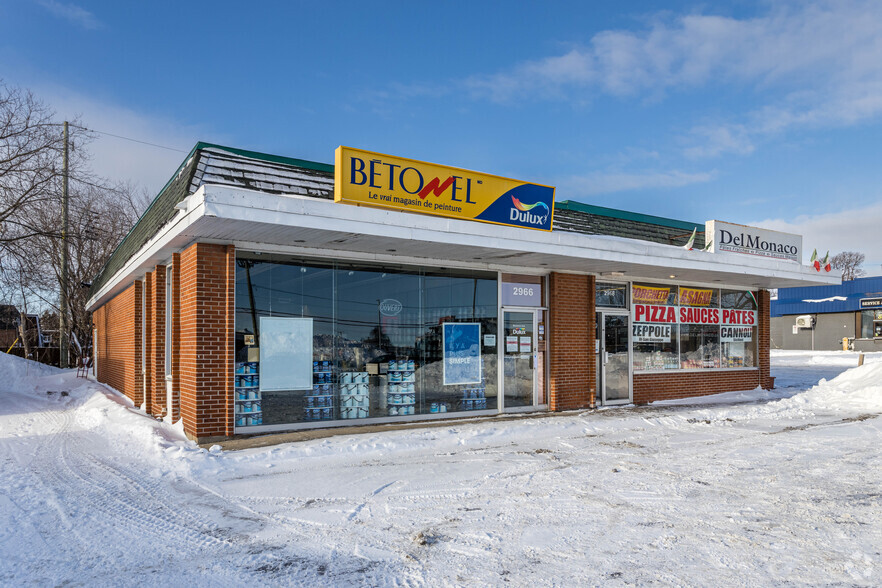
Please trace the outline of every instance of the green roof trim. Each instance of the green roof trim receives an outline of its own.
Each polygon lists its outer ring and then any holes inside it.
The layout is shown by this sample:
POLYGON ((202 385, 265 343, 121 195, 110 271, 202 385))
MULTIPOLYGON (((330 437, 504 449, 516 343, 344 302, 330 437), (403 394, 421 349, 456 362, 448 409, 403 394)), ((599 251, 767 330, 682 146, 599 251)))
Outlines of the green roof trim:
POLYGON ((555 202, 555 209, 574 211, 643 223, 659 225, 691 232, 694 228, 703 233, 705 229, 704 224, 694 223, 650 215, 648 215, 615 209, 592 205, 570 200, 555 202))
POLYGON ((287 157, 269 154, 214 144, 203 142, 198 142, 188 157, 192 156, 194 151, 210 148, 218 149, 242 156, 250 158, 269 162, 295 166, 316 171, 333 174, 334 170, 334 165, 287 157))

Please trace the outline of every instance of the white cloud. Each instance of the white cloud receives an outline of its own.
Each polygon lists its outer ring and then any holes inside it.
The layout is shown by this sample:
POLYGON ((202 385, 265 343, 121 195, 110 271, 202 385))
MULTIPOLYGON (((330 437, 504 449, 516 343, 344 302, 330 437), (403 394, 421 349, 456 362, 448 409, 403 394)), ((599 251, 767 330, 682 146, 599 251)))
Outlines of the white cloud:
POLYGON ((685 149, 684 154, 689 158, 712 157, 725 153, 748 154, 754 151, 755 147, 748 131, 743 125, 720 125, 716 126, 697 126, 690 133, 692 138, 696 143, 685 149))
POLYGON ((711 181, 716 177, 716 171, 693 173, 688 173, 675 170, 671 171, 642 173, 600 173, 564 178, 556 183, 559 192, 567 195, 572 198, 640 189, 656 189, 673 188, 711 181))
POLYGON ((882 2, 862 0, 822 1, 774 4, 764 16, 743 19, 703 14, 682 15, 676 18, 658 17, 642 32, 605 30, 595 35, 586 46, 569 49, 565 54, 524 62, 500 73, 472 76, 463 82, 473 97, 502 102, 532 98, 564 99, 581 103, 598 94, 655 98, 668 93, 722 85, 751 90, 765 105, 743 115, 743 121, 706 121, 688 132, 684 154, 690 157, 711 157, 726 153, 746 154, 753 151, 756 143, 769 135, 803 127, 847 126, 882 115, 882 2))
POLYGON ((620 96, 644 91, 731 81, 747 82, 763 87, 775 84, 815 84, 820 73, 831 76, 834 83, 847 79, 857 80, 867 75, 879 81, 882 72, 882 41, 878 32, 882 23, 882 3, 862 1, 804 3, 774 9, 767 16, 745 19, 696 14, 681 16, 669 23, 657 19, 645 32, 603 31, 595 35, 586 47, 574 48, 565 54, 522 63, 505 72, 469 78, 468 83, 477 91, 499 100, 512 91, 542 93, 549 86, 595 86, 597 90, 620 96))
POLYGON ((868 275, 882 275, 882 240, 878 237, 882 225, 882 201, 866 207, 814 215, 803 215, 790 219, 769 219, 747 223, 755 226, 802 235, 806 264, 814 248, 823 256, 829 249, 831 256, 842 251, 855 251, 866 254, 866 261, 864 267, 868 275))
POLYGON ((140 112, 56 86, 37 86, 30 86, 35 95, 56 111, 58 120, 69 120, 79 119, 80 124, 91 129, 179 150, 175 151, 100 134, 86 147, 91 155, 91 166, 98 175, 117 181, 132 181, 145 188, 154 196, 165 184, 198 140, 201 131, 196 127, 183 125, 174 120, 140 112))
POLYGON ((92 13, 79 6, 71 3, 67 4, 62 3, 55 0, 37 0, 37 3, 44 7, 57 17, 65 19, 87 30, 93 30, 101 28, 102 24, 92 13))

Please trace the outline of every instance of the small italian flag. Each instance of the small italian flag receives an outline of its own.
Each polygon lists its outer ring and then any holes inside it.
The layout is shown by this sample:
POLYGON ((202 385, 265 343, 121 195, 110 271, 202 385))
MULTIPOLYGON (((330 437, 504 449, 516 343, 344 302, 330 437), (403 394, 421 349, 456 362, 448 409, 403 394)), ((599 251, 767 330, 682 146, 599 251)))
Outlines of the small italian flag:
POLYGON ((820 271, 820 269, 821 265, 817 255, 817 251, 818 250, 814 249, 810 260, 810 264, 817 270, 815 271, 820 271))
POLYGON ((825 272, 830 272, 832 268, 831 264, 829 261, 829 251, 828 251, 825 256, 824 260, 821 262, 821 266, 824 268, 825 272))
POLYGON ((696 235, 697 231, 697 228, 694 228, 693 232, 685 246, 684 244, 684 249, 688 250, 692 250, 696 235))

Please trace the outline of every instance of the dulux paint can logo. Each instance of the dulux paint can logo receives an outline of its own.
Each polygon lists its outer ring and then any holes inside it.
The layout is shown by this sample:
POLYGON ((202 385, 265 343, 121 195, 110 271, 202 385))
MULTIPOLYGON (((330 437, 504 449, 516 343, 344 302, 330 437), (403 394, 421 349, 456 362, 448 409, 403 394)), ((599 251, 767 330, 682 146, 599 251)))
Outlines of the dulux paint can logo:
POLYGON ((513 204, 510 214, 510 220, 533 225, 544 225, 548 217, 549 211, 548 205, 544 202, 537 202, 533 204, 524 204, 514 196, 511 196, 513 204))

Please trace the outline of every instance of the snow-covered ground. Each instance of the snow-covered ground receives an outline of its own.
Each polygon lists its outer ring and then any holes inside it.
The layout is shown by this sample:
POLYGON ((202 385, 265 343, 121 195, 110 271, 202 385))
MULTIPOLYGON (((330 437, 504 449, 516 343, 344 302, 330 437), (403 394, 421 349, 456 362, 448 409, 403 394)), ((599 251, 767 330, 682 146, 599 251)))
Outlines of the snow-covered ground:
POLYGON ((857 354, 841 352, 772 352, 778 388, 772 392, 748 391, 692 400, 568 415, 338 437, 236 452, 203 450, 184 440, 179 429, 147 418, 126 400, 99 385, 60 371, 0 355, 0 585, 369 585, 373 586, 662 584, 679 585, 882 584, 882 354, 866 355, 866 365, 857 369, 857 354))

